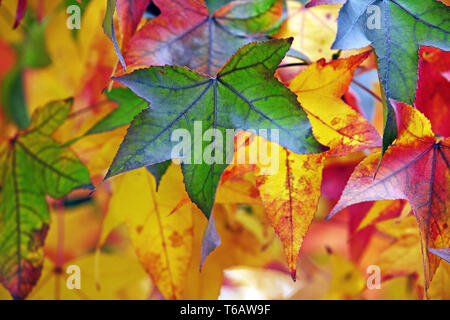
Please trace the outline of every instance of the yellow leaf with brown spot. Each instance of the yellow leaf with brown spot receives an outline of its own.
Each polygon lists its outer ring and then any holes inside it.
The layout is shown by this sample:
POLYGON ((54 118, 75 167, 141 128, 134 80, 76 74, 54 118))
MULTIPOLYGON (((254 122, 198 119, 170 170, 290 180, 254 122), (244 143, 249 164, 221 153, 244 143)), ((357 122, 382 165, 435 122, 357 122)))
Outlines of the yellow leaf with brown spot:
POLYGON ((368 57, 369 51, 349 58, 334 60, 327 64, 323 59, 313 64, 300 73, 290 84, 290 89, 297 94, 299 102, 307 113, 312 125, 315 138, 321 143, 331 148, 329 153, 334 156, 340 156, 372 147, 379 147, 381 143, 381 137, 372 125, 352 108, 343 102, 341 98, 348 89, 354 70, 368 57))
POLYGON ((285 253, 292 278, 296 279, 296 273, 297 259, 303 239, 314 216, 320 196, 320 189, 322 177, 323 161, 323 154, 298 155, 291 152, 284 148, 279 148, 279 169, 275 172, 268 172, 260 167, 256 174, 256 179, 262 201, 266 209, 266 213, 271 223, 280 239, 283 244, 285 253))
POLYGON ((59 300, 144 300, 148 297, 153 285, 135 256, 131 256, 115 253, 111 254, 101 253, 97 258, 95 254, 86 255, 75 260, 69 261, 62 266, 58 267, 50 260, 45 261, 41 278, 27 299, 34 300, 48 300, 50 299, 59 300), (73 271, 67 273, 67 270, 75 270, 68 268, 72 266, 78 267, 80 278, 80 289, 72 288, 68 287, 67 283, 74 283, 68 278, 77 274, 73 271))
POLYGON ((114 181, 112 197, 110 201, 109 210, 104 222, 101 240, 103 244, 110 231, 122 223, 126 225, 140 262, 151 277, 165 298, 170 299, 181 299, 183 295, 183 289, 191 259, 193 243, 193 225, 191 207, 186 205, 173 212, 172 211, 185 196, 182 174, 179 166, 171 165, 162 179, 157 192, 155 180, 151 174, 144 168, 126 173, 117 177, 114 181))

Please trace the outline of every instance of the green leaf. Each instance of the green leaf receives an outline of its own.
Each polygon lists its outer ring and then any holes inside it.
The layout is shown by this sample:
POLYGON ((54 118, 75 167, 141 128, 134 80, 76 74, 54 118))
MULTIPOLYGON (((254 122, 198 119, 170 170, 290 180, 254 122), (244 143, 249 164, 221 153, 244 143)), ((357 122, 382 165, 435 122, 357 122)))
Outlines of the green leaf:
POLYGON ((46 23, 40 22, 33 18, 30 18, 31 22, 27 23, 26 29, 26 36, 24 41, 20 45, 19 51, 21 63, 25 66, 33 68, 40 68, 45 67, 51 64, 51 60, 47 50, 45 39, 45 33, 46 23))
POLYGON ((149 104, 146 100, 139 97, 130 90, 126 88, 115 88, 108 92, 105 93, 109 100, 112 100, 118 103, 118 107, 97 123, 85 134, 87 135, 94 134, 113 130, 122 126, 129 124, 138 113, 147 108, 149 104))
POLYGON ((160 181, 161 181, 162 177, 165 173, 172 162, 171 160, 169 160, 149 166, 146 167, 149 172, 155 177, 156 183, 156 189, 158 189, 160 181))
POLYGON ((10 292, 13 297, 21 299, 26 297, 40 277, 43 261, 43 246, 50 220, 45 194, 57 198, 64 196, 75 188, 86 187, 90 186, 90 178, 87 169, 70 149, 63 147, 49 135, 66 119, 70 109, 71 99, 61 102, 54 102, 39 110, 33 115, 31 124, 28 130, 20 132, 16 137, 9 141, 9 145, 6 151, 2 173, 3 188, 0 200, 0 281, 10 292))
POLYGON ((102 26, 105 34, 112 40, 113 36, 113 18, 116 6, 116 4, 117 0, 107 0, 107 6, 102 26))
POLYGON ((102 25, 104 32, 113 43, 116 53, 124 69, 125 70, 126 70, 126 66, 125 61, 118 45, 115 33, 114 25, 113 21, 114 13, 116 8, 116 4, 117 0, 107 0, 107 7, 102 25))
MULTIPOLYGON (((310 153, 319 152, 325 149, 314 139, 309 120, 297 101, 296 95, 290 91, 272 75, 289 49, 292 39, 248 44, 239 50, 221 70, 214 79, 185 68, 175 66, 153 67, 138 70, 115 79, 128 87, 140 96, 151 102, 151 107, 142 111, 133 121, 106 177, 110 177, 120 173, 172 159, 172 149, 180 143, 170 139, 174 129, 186 129, 191 138, 191 164, 183 163, 182 167, 187 193, 208 218, 213 205, 218 182, 227 165, 232 159, 225 159, 226 152, 215 154, 215 163, 210 165, 202 161, 204 152, 210 154, 219 149, 219 143, 212 139, 202 139, 203 130, 210 129, 226 138, 228 129, 253 130, 266 129, 279 129, 279 144, 297 153, 310 153)), ((222 145, 224 150, 229 146, 222 145)))
POLYGON ((221 7, 233 1, 231 0, 205 0, 205 2, 207 6, 211 13, 215 11, 221 7))
POLYGON ((432 0, 413 1, 407 0, 348 0, 341 9, 338 21, 338 32, 332 48, 337 49, 351 49, 362 48, 371 44, 376 51, 379 75, 384 91, 385 125, 383 143, 384 151, 394 141, 397 135, 397 129, 394 111, 388 99, 392 99, 413 105, 415 98, 418 63, 418 50, 421 45, 437 47, 444 50, 450 49, 448 38, 450 31, 450 8, 438 1, 432 0), (373 28, 377 19, 377 10, 379 10, 380 28, 373 28))
POLYGON ((46 107, 38 109, 33 115, 29 129, 29 131, 38 131, 45 135, 49 135, 53 133, 64 121, 67 117, 70 111, 73 99, 68 99, 64 102, 58 101, 50 102, 46 107))
POLYGON ((13 121, 19 128, 24 129, 30 124, 30 120, 28 114, 25 99, 23 87, 23 80, 22 71, 20 67, 16 66, 4 77, 1 87, 1 104, 8 118, 13 121))
POLYGON ((0 205, 0 281, 9 291, 14 299, 23 299, 29 293, 40 277, 44 257, 42 249, 50 221, 49 212, 44 195, 34 187, 35 180, 32 173, 30 162, 25 152, 21 149, 12 148, 9 153, 4 174, 4 184, 1 196, 0 205))

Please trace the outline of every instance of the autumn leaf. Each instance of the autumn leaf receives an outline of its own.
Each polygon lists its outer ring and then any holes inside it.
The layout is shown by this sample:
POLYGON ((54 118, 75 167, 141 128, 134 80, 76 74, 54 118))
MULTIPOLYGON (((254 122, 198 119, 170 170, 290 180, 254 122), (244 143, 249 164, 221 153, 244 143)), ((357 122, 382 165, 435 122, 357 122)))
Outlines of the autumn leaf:
POLYGON ((176 129, 185 129, 193 139, 188 145, 193 151, 183 164, 182 168, 187 192, 192 201, 197 204, 206 216, 210 215, 220 177, 230 161, 223 151, 214 156, 214 163, 210 165, 201 160, 210 143, 217 150, 213 140, 201 142, 193 122, 199 120, 201 128, 213 128, 215 135, 227 136, 226 129, 278 129, 280 144, 298 153, 306 153, 317 152, 324 149, 313 138, 309 121, 296 100, 296 96, 273 77, 273 73, 289 48, 291 40, 274 40, 260 43, 252 43, 239 50, 221 70, 216 78, 210 78, 185 68, 170 66, 142 69, 115 79, 126 85, 137 94, 150 102, 152 107, 144 110, 134 119, 106 177, 108 178, 123 172, 171 159, 173 149, 178 143, 171 142, 171 132, 176 129), (253 90, 246 90, 250 85, 253 90))
POLYGON ((168 160, 163 162, 152 165, 146 167, 148 171, 152 174, 155 179, 156 183, 156 189, 158 190, 159 185, 161 180, 163 176, 166 172, 172 162, 171 160, 168 160))
POLYGON ((450 130, 446 120, 450 118, 450 107, 447 101, 450 101, 450 82, 446 74, 450 69, 450 52, 448 52, 428 47, 422 47, 419 53, 420 57, 418 71, 419 80, 418 78, 415 106, 430 120, 434 132, 438 135, 446 137, 450 136, 450 130))
POLYGON ((331 148, 329 152, 332 156, 344 155, 370 148, 379 147, 381 143, 380 136, 372 125, 353 109, 343 102, 341 98, 348 89, 354 71, 368 56, 370 51, 347 58, 335 60, 327 64, 323 59, 312 65, 302 72, 291 82, 290 87, 298 96, 299 101, 306 112, 313 126, 313 134, 319 142, 331 148))
POLYGON ((152 289, 152 285, 145 272, 135 257, 131 258, 123 254, 113 253, 102 253, 98 254, 89 254, 70 261, 61 267, 59 267, 50 260, 46 260, 44 266, 41 279, 29 296, 29 300, 46 300, 50 299, 59 300, 116 300, 121 299, 126 300, 133 299, 144 300, 148 298, 150 289, 152 289), (68 266, 78 266, 82 276, 81 281, 81 288, 73 290, 67 288, 67 281, 70 275, 60 270, 70 270, 68 266))
MULTIPOLYGON (((214 12, 209 11, 203 0, 192 0, 186 1, 176 0, 170 1, 154 0, 155 5, 162 11, 159 16, 149 21, 140 29, 136 32, 129 42, 125 57, 126 65, 133 70, 144 66, 169 64, 183 66, 211 75, 215 75, 220 67, 241 47, 252 41, 268 39, 267 34, 271 34, 279 25, 283 18, 283 0, 239 1, 234 1, 225 5, 214 12)), ((213 7, 218 7, 216 2, 213 7)))
POLYGON ((410 213, 411 213, 411 207, 407 204, 405 200, 399 200, 391 201, 385 200, 387 201, 379 201, 375 202, 368 212, 365 215, 358 226, 358 230, 362 229, 368 226, 376 224, 383 221, 396 218, 400 220, 410 213))
POLYGON ((117 0, 116 7, 118 17, 119 21, 119 26, 122 37, 121 44, 122 48, 126 48, 128 43, 130 39, 136 31, 143 15, 152 0, 117 0))
POLYGON ((450 239, 448 229, 449 220, 447 207, 448 201, 449 162, 448 162, 450 143, 448 138, 443 140, 436 139, 432 131, 430 123, 420 112, 405 104, 393 102, 396 111, 400 132, 395 144, 388 149, 375 176, 379 154, 373 154, 369 156, 359 164, 353 173, 338 203, 329 215, 331 217, 344 208, 356 203, 375 200, 404 199, 408 200, 412 207, 420 228, 423 247, 426 286, 428 286, 439 264, 439 258, 429 252, 427 248, 444 248, 449 246, 450 239))
POLYGON ((257 172, 257 185, 260 192, 262 201, 266 208, 266 213, 271 223, 284 246, 286 256, 291 276, 295 281, 296 277, 297 256, 300 250, 303 239, 314 216, 319 199, 323 165, 323 154, 301 155, 295 154, 284 148, 280 148, 280 154, 279 158, 280 168, 276 174, 266 173, 264 169, 257 172))
POLYGON ((441 263, 431 283, 428 291, 428 295, 430 299, 435 300, 449 300, 450 296, 448 290, 450 283, 450 263, 441 263))
POLYGON ((418 60, 418 53, 420 45, 433 46, 449 51, 448 37, 450 32, 450 22, 444 18, 449 15, 450 10, 446 5, 434 0, 417 1, 397 0, 384 1, 360 0, 348 0, 341 9, 338 21, 338 32, 332 49, 350 49, 361 48, 372 45, 376 52, 380 80, 383 87, 385 118, 384 124, 383 147, 383 153, 397 136, 397 130, 394 111, 389 99, 392 99, 412 105, 415 99, 416 91, 418 60))
POLYGON ((360 296, 366 284, 363 276, 361 272, 353 262, 332 252, 329 256, 330 263, 332 271, 332 277, 328 294, 323 298, 332 300, 341 299, 356 298, 360 296))
POLYGON ((103 28, 104 32, 113 43, 114 47, 115 50, 119 60, 126 72, 126 65, 125 61, 118 44, 115 31, 113 19, 117 0, 107 0, 107 6, 103 23, 103 28))
POLYGON ((376 223, 376 229, 384 235, 384 237, 390 238, 390 242, 375 259, 374 263, 379 266, 382 271, 382 280, 385 281, 388 279, 408 275, 414 275, 418 278, 418 282, 423 292, 423 286, 424 278, 422 273, 420 272, 423 268, 423 262, 421 254, 420 233, 417 227, 417 223, 413 216, 409 216, 399 222, 395 223, 391 219, 376 223))
POLYGON ((108 38, 113 42, 114 48, 121 64, 126 72, 126 66, 124 58, 120 49, 120 47, 125 48, 129 40, 136 30, 141 19, 146 9, 150 3, 150 0, 107 0, 107 7, 103 23, 103 29, 108 38), (117 9, 117 12, 122 40, 121 47, 118 43, 113 20, 114 14, 117 9))
POLYGON ((91 184, 88 171, 71 150, 60 146, 51 136, 66 118, 71 106, 71 101, 53 102, 34 113, 29 128, 20 132, 9 141, 3 172, 3 186, 0 204, 0 211, 2 219, 0 223, 0 281, 10 292, 13 297, 19 299, 25 298, 40 277, 43 261, 42 247, 45 239, 50 221, 45 195, 57 198, 64 196, 75 188, 87 187, 91 184))
POLYGON ((107 235, 122 222, 126 225, 140 262, 151 277, 166 299, 182 299, 183 289, 190 262, 192 249, 193 233, 191 206, 184 206, 173 212, 173 210, 185 194, 180 170, 178 166, 173 165, 168 170, 157 191, 155 180, 145 168, 127 173, 114 179, 114 188, 113 195, 110 201, 109 210, 103 224, 101 243, 105 241, 107 235))
POLYGON ((335 51, 330 48, 337 30, 336 23, 339 11, 338 6, 332 6, 308 8, 300 4, 293 1, 288 1, 288 16, 276 36, 277 38, 294 37, 293 48, 303 53, 313 61, 323 58, 330 58, 335 51))
MULTIPOLYGON (((341 96, 348 90, 354 71, 367 57, 369 53, 368 52, 345 59, 339 59, 326 64, 323 59, 309 66, 303 71, 291 82, 290 87, 298 96, 299 101, 306 112, 313 126, 313 132, 317 140, 331 149, 327 152, 319 154, 299 155, 281 147, 276 147, 279 152, 270 156, 276 159, 278 166, 273 167, 257 163, 256 180, 262 201, 265 206, 270 222, 283 243, 291 275, 295 280, 298 254, 304 237, 313 218, 319 201, 324 161, 327 157, 338 155, 344 155, 381 145, 381 139, 376 130, 363 118, 349 106, 342 101, 341 96)), ((259 137, 257 142, 252 142, 260 144, 263 139, 259 137)), ((263 143, 260 148, 265 148, 263 143)))

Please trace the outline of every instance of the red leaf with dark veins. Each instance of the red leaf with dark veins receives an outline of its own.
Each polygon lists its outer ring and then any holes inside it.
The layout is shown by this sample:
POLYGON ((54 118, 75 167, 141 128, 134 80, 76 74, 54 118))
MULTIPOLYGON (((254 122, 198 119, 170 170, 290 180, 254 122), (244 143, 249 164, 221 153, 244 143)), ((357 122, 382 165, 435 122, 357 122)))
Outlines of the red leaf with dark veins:
POLYGON ((122 48, 125 48, 127 46, 128 42, 137 29, 143 15, 151 0, 118 0, 116 4, 116 8, 119 21, 119 26, 122 36, 122 48))
POLYGON ((234 1, 224 6, 211 14, 203 0, 154 0, 155 5, 160 9, 161 15, 147 22, 130 40, 127 48, 124 48, 127 68, 135 69, 151 65, 163 65, 167 64, 183 66, 211 75, 215 75, 220 67, 241 47, 252 41, 269 39, 266 34, 279 24, 283 16, 283 0, 264 0, 264 2, 246 2, 234 1))

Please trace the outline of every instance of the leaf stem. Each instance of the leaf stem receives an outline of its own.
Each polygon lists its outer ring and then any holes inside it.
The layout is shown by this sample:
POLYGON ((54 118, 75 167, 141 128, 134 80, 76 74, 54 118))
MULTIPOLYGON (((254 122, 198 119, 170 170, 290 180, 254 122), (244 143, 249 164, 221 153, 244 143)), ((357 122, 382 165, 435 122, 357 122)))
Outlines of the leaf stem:
POLYGON ((76 117, 82 114, 87 112, 92 111, 93 108, 100 106, 109 102, 112 102, 109 100, 103 100, 98 102, 83 108, 78 110, 74 112, 69 114, 67 118, 71 118, 76 117))
POLYGON ((292 66, 302 66, 309 65, 309 63, 307 62, 300 62, 298 63, 289 63, 280 65, 276 68, 294 67, 292 66))

